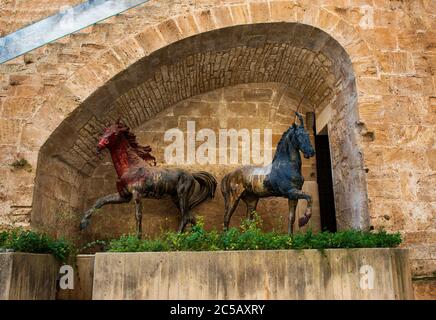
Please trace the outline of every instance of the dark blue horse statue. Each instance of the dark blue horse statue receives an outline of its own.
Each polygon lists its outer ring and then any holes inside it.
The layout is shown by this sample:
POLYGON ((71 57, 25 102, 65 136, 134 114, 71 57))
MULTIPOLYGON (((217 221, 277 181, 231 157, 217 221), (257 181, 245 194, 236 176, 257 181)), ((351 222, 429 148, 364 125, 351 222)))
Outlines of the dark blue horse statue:
POLYGON ((288 233, 292 235, 295 218, 295 210, 299 199, 305 199, 307 202, 307 208, 304 216, 299 219, 299 227, 306 225, 311 216, 312 206, 312 196, 301 191, 304 181, 301 171, 302 164, 299 150, 302 152, 305 158, 310 158, 316 154, 310 142, 309 136, 304 127, 304 122, 302 116, 296 112, 300 125, 293 124, 282 136, 277 146, 275 155, 271 164, 263 167, 255 166, 243 166, 231 172, 223 177, 221 184, 221 191, 223 195, 225 203, 224 228, 227 229, 229 225, 231 217, 237 207, 240 200, 244 201, 247 207, 247 217, 252 218, 253 213, 256 209, 259 198, 270 197, 283 197, 288 199, 289 210, 288 233))

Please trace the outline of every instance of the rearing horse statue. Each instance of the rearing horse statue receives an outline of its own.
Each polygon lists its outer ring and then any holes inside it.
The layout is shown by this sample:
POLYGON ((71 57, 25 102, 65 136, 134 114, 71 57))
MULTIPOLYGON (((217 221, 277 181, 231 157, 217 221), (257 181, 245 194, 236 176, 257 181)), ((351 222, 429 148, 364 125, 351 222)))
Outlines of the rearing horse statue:
POLYGON ((312 204, 312 196, 301 191, 304 181, 301 171, 301 167, 302 163, 299 151, 302 151, 305 158, 310 158, 316 154, 310 142, 309 136, 304 127, 303 117, 296 112, 300 125, 293 124, 282 136, 277 146, 275 155, 271 164, 263 167, 255 166, 244 166, 237 169, 224 176, 221 183, 221 191, 223 195, 225 203, 224 228, 228 229, 231 217, 237 207, 240 200, 244 201, 247 207, 247 217, 252 218, 253 211, 255 211, 258 203, 259 198, 270 197, 283 197, 288 199, 289 212, 288 229, 289 234, 293 234, 293 227, 295 220, 295 210, 299 199, 305 199, 307 202, 307 208, 304 216, 299 219, 299 227, 306 225, 311 216, 312 204))
POLYGON ((143 147, 137 144, 135 135, 122 122, 118 121, 107 128, 97 144, 97 152, 99 153, 105 148, 109 149, 118 178, 116 185, 118 192, 98 199, 92 207, 86 211, 80 224, 81 231, 88 226, 93 212, 105 205, 112 204, 128 203, 133 199, 135 203, 136 233, 139 239, 142 235, 142 215, 141 198, 150 198, 159 199, 165 197, 170 197, 180 211, 182 216, 178 231, 183 231, 188 222, 194 225, 197 221, 191 211, 195 207, 208 199, 213 198, 217 184, 216 180, 210 173, 202 171, 191 173, 185 170, 177 168, 160 168, 148 165, 151 160, 155 163, 155 158, 150 155, 151 150, 149 146, 143 147))

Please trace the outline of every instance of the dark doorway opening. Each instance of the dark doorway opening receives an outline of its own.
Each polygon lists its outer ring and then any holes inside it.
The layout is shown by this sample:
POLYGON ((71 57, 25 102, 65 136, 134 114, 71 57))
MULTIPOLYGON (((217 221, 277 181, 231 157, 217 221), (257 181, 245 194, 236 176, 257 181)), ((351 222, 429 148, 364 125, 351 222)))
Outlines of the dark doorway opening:
POLYGON ((317 172, 317 179, 319 194, 321 225, 321 229, 324 231, 336 232, 337 229, 336 220, 334 199, 332 175, 330 152, 328 134, 320 135, 315 135, 316 162, 317 172))

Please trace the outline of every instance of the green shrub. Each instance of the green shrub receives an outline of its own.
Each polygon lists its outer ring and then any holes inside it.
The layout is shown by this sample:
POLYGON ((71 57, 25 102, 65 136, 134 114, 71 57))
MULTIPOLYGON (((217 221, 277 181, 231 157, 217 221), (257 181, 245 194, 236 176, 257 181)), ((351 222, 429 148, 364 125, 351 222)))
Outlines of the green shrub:
POLYGON ((18 252, 39 253, 44 253, 53 254, 59 261, 64 261, 73 253, 73 246, 67 241, 61 238, 56 240, 47 235, 31 231, 19 229, 15 229, 13 230, 0 232, 0 247, 11 249, 18 252))
POLYGON ((310 231, 292 236, 275 232, 262 232, 261 227, 262 221, 256 213, 253 220, 245 220, 239 228, 230 228, 227 232, 208 231, 204 229, 203 219, 199 217, 197 225, 192 227, 190 231, 185 233, 167 232, 155 239, 138 239, 133 235, 125 235, 118 239, 109 242, 106 249, 111 252, 134 252, 157 251, 205 251, 228 250, 267 250, 290 249, 311 249, 344 248, 360 248, 397 247, 402 241, 399 233, 389 234, 385 231, 373 232, 367 232, 352 230, 333 233, 329 232, 314 233, 310 231))
POLYGON ((6 241, 8 237, 8 233, 5 231, 1 232, 0 233, 0 248, 5 246, 6 241))
POLYGON ((347 230, 334 233, 328 232, 323 232, 314 234, 310 231, 303 234, 296 234, 293 238, 293 249, 315 249, 338 248, 374 248, 395 247, 399 245, 402 241, 400 233, 390 234, 383 230, 376 232, 368 232, 353 230, 347 230))

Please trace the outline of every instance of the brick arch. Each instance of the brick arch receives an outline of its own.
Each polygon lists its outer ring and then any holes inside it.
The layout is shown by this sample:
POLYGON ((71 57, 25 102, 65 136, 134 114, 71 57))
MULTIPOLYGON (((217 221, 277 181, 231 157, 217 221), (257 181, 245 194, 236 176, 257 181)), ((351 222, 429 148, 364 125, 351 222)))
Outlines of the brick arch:
MULTIPOLYGON (((368 228, 368 221, 364 175, 354 123, 358 121, 355 76, 351 59, 360 59, 353 50, 365 57, 369 50, 363 40, 358 37, 354 29, 335 16, 314 6, 302 7, 286 1, 265 1, 242 5, 218 7, 166 20, 120 42, 73 74, 59 90, 56 97, 42 106, 33 120, 35 130, 40 129, 46 132, 47 140, 40 150, 32 216, 32 224, 37 225, 58 224, 56 213, 52 212, 46 222, 39 212, 44 212, 41 200, 35 201, 39 192, 44 189, 38 177, 51 170, 52 158, 68 164, 67 170, 76 170, 88 177, 92 172, 94 142, 105 122, 121 115, 132 128, 151 118, 167 106, 194 95, 229 85, 254 82, 280 82, 288 84, 296 91, 310 96, 309 103, 315 111, 320 113, 327 105, 335 105, 333 117, 346 114, 348 120, 342 123, 331 123, 328 131, 337 142, 332 154, 336 181, 336 203, 340 220, 339 227, 368 228), (248 57, 253 50, 261 50, 257 56, 262 61, 268 61, 268 57, 260 55, 275 50, 296 53, 289 67, 301 66, 298 74, 319 74, 311 78, 310 85, 279 71, 287 70, 282 61, 279 68, 272 68, 271 73, 259 71, 262 64, 247 65, 250 60, 239 60, 246 72, 242 77, 226 76, 225 71, 218 78, 223 82, 211 84, 206 76, 197 81, 203 88, 188 87, 175 84, 172 88, 175 94, 164 99, 159 99, 158 79, 175 75, 181 77, 182 73, 177 74, 184 66, 210 58, 214 53, 238 49, 248 57), (218 40, 233 37, 233 31, 240 34, 241 30, 248 34, 245 45, 231 48, 218 40), (171 72, 162 67, 161 61, 169 58, 169 52, 179 56, 178 64, 170 66, 171 72), (43 127, 47 117, 55 118, 59 125, 56 129, 43 127), (255 33, 249 36, 253 28, 265 32, 267 41, 255 33), (201 52, 207 43, 213 43, 213 53, 201 52), (300 46, 285 45, 291 39, 299 42, 300 46), (192 39, 199 39, 197 46, 189 47, 192 39), (358 198, 349 200, 347 192, 356 194, 358 198), (273 24, 281 33, 268 31, 273 24), (283 47, 267 47, 273 43, 281 43, 283 47), (343 158, 353 159, 344 163, 343 158), (324 85, 325 91, 317 90, 324 85), (151 73, 155 78, 146 78, 151 73), (290 39, 288 31, 293 33, 290 39), (310 65, 305 59, 312 61, 310 65)), ((355 69, 357 77, 361 70, 355 69)))
POLYGON ((116 44, 75 72, 57 91, 53 96, 37 110, 32 120, 34 129, 42 132, 47 139, 60 123, 85 100, 108 81, 133 64, 156 51, 175 42, 202 33, 227 27, 257 23, 287 22, 292 23, 303 23, 323 31, 336 40, 349 56, 353 65, 356 78, 366 73, 358 66, 362 60, 369 61, 369 67, 379 73, 378 61, 364 39, 360 36, 358 31, 343 19, 318 6, 307 2, 301 3, 297 1, 272 1, 263 0, 249 3, 214 7, 207 9, 173 17, 151 26, 147 26, 144 30, 125 39, 116 44), (47 116, 55 118, 51 127, 46 128, 47 116))

